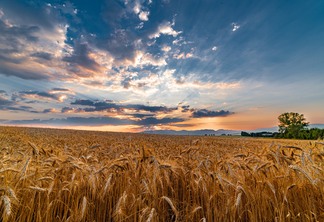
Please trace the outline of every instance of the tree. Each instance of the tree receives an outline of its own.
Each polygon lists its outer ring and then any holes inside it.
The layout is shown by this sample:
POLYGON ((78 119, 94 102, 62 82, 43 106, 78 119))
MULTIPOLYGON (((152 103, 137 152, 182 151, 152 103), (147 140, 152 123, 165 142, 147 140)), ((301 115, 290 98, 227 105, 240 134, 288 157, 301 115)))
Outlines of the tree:
POLYGON ((309 124, 306 120, 303 114, 296 113, 292 112, 287 112, 282 114, 278 116, 279 124, 279 133, 281 133, 284 137, 291 138, 297 138, 299 133, 309 125, 309 124))
POLYGON ((244 131, 242 131, 241 133, 241 137, 242 136, 250 137, 251 135, 251 134, 244 131))

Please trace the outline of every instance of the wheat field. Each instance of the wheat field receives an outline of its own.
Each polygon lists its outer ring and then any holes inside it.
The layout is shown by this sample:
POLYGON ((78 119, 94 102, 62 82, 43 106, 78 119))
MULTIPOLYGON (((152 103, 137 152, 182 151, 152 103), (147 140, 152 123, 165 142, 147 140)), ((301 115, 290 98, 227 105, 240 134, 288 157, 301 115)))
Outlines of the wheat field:
POLYGON ((167 136, 64 130, 9 127, 0 127, 0 214, 1 221, 113 221, 271 221, 324 221, 324 141, 309 141, 262 139, 234 137, 213 137, 167 136))

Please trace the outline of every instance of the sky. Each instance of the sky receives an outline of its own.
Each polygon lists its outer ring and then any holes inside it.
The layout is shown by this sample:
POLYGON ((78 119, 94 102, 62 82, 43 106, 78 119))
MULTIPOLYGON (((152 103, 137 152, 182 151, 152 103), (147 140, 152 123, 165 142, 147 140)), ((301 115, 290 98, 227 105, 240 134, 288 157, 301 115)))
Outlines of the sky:
POLYGON ((272 127, 278 124, 277 116, 285 112, 296 112, 304 114, 307 121, 313 124, 324 124, 324 0, 292 0, 282 1, 248 0, 244 1, 228 0, 119 0, 74 1, 0 0, 0 125, 12 125, 131 132, 140 132, 146 130, 183 130, 216 129, 249 130, 272 127))

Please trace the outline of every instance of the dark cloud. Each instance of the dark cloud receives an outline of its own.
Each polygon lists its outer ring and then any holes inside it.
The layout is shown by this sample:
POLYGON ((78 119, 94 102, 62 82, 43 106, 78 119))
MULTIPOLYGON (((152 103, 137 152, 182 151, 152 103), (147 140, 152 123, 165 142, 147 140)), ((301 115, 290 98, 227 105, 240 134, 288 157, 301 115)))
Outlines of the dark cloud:
POLYGON ((52 59, 52 55, 51 53, 43 52, 37 52, 30 55, 33 57, 40 58, 46 60, 50 60, 52 59))
POLYGON ((37 26, 41 26, 42 28, 49 29, 53 29, 55 22, 58 18, 58 14, 55 14, 55 11, 53 11, 41 1, 37 3, 36 1, 17 1, 5 0, 0 2, 0 6, 3 10, 6 16, 10 17, 10 19, 20 24, 29 24, 37 26))
POLYGON ((94 105, 96 101, 88 100, 77 100, 73 102, 72 101, 71 105, 77 105, 90 106, 94 106, 94 105))
POLYGON ((73 54, 69 56, 64 57, 63 60, 63 61, 71 63, 72 67, 73 65, 77 65, 85 68, 89 70, 95 71, 99 70, 100 66, 96 61, 89 57, 90 50, 87 44, 83 43, 80 43, 76 41, 77 42, 74 42, 73 50, 73 54))
POLYGON ((42 80, 50 78, 49 73, 53 70, 57 75, 51 78, 58 78, 58 72, 51 68, 57 65, 56 61, 52 63, 55 52, 52 51, 52 47, 58 47, 62 37, 63 24, 66 24, 66 20, 57 8, 50 5, 42 1, 15 1, 5 0, 0 2, 0 8, 1 12, 0 21, 0 74, 17 77, 28 80, 42 80), (56 40, 52 39, 52 34, 54 38, 61 38, 56 40), (47 52, 41 51, 45 47, 47 52), (49 67, 43 66, 48 65, 49 67))
POLYGON ((14 107, 10 106, 12 107, 6 107, 6 110, 15 111, 20 111, 34 113, 40 113, 37 111, 32 109, 34 108, 27 106, 20 106, 14 107))
POLYGON ((43 113, 52 113, 56 110, 52 108, 47 108, 49 109, 45 109, 44 108, 43 113))
POLYGON ((128 104, 130 105, 125 105, 125 108, 129 109, 133 109, 137 111, 146 111, 155 113, 156 112, 170 112, 174 110, 177 110, 177 108, 171 108, 164 106, 150 106, 144 105, 128 104))
POLYGON ((164 106, 152 106, 137 104, 118 104, 111 101, 102 101, 82 100, 77 100, 71 103, 71 105, 73 105, 92 106, 92 108, 82 108, 82 110, 86 112, 105 111, 113 110, 122 111, 125 109, 128 109, 138 111, 145 111, 153 113, 160 112, 166 112, 164 113, 170 112, 174 110, 177 110, 177 108, 171 108, 164 106))
POLYGON ((67 107, 63 107, 61 110, 62 113, 66 113, 73 110, 73 108, 67 107))
POLYGON ((23 92, 19 92, 21 96, 30 95, 35 95, 40 97, 47 98, 55 100, 59 100, 60 95, 58 94, 52 94, 47 92, 33 91, 21 91, 23 92))
POLYGON ((172 124, 172 126, 183 127, 192 127, 197 125, 194 124, 188 124, 178 123, 174 123, 176 124, 172 124))
POLYGON ((136 46, 135 44, 136 38, 133 33, 124 29, 119 29, 118 31, 117 29, 113 35, 112 34, 106 45, 106 50, 110 52, 114 57, 117 60, 133 60, 135 55, 136 46))
POLYGON ((43 120, 38 119, 26 120, 16 120, 10 121, 10 124, 24 125, 43 124, 50 125, 73 126, 95 126, 114 125, 118 126, 119 125, 144 125, 148 126, 149 125, 164 124, 175 123, 184 121, 183 119, 177 118, 164 118, 160 119, 154 118, 149 118, 137 121, 124 119, 120 119, 112 117, 66 117, 68 118, 57 119, 51 118, 53 119, 43 120))
POLYGON ((35 71, 31 70, 26 67, 19 65, 23 62, 28 58, 22 57, 17 57, 16 54, 22 52, 28 43, 33 42, 37 42, 39 38, 34 35, 40 30, 38 26, 31 26, 23 25, 19 26, 13 25, 9 25, 0 19, 0 55, 0 73, 9 76, 15 76, 24 79, 32 80, 45 79, 49 78, 43 73, 39 73, 35 71))
POLYGON ((36 91, 30 90, 32 91, 22 91, 17 94, 13 94, 12 96, 12 100, 18 101, 21 100, 25 100, 31 97, 33 98, 34 97, 42 99, 50 99, 62 102, 63 100, 63 96, 65 96, 67 95, 63 93, 65 92, 59 93, 58 92, 60 91, 52 92, 36 91))
MULTIPOLYGON (((0 23, 1 39, 7 42, 12 44, 11 46, 15 46, 13 44, 19 44, 19 43, 18 39, 22 39, 26 40, 30 42, 35 42, 39 39, 34 35, 41 30, 38 26, 30 25, 19 25, 21 26, 14 25, 10 25, 6 23, 2 20, 0 18, 0 23)), ((16 45, 16 47, 18 46, 20 45, 16 45)))
POLYGON ((18 104, 12 101, 4 99, 0 97, 0 110, 15 111, 20 111, 32 113, 39 113, 39 112, 34 110, 33 108, 29 106, 25 106, 21 105, 22 106, 17 106, 18 104))
POLYGON ((9 76, 14 76, 27 80, 43 80, 48 79, 50 78, 42 73, 26 69, 23 67, 12 67, 10 64, 2 62, 0 58, 0 74, 3 74, 9 76))
POLYGON ((57 119, 39 120, 41 119, 23 120, 16 120, 9 122, 12 124, 22 125, 33 124, 41 124, 52 125, 73 126, 93 126, 114 125, 129 125, 133 123, 133 121, 109 117, 66 117, 68 118, 57 119))
POLYGON ((183 112, 188 112, 190 110, 190 106, 188 105, 183 105, 182 107, 181 105, 182 111, 183 112))
POLYGON ((137 118, 142 118, 140 119, 147 117, 152 117, 155 115, 153 114, 143 114, 137 113, 135 114, 127 114, 130 116, 137 118))
POLYGON ((14 102, 7 99, 1 96, 0 97, 0 109, 10 105, 13 105, 14 103, 14 102))
POLYGON ((70 91, 69 89, 61 88, 52 88, 52 91, 67 92, 71 92, 70 91))
POLYGON ((233 113, 229 111, 219 110, 221 111, 213 111, 205 109, 199 109, 197 110, 196 110, 192 112, 192 116, 193 118, 208 117, 224 117, 230 115, 234 114, 233 113))
POLYGON ((150 125, 167 124, 181 122, 185 121, 185 119, 179 118, 166 118, 158 119, 154 117, 148 117, 150 118, 146 118, 141 120, 137 122, 140 125, 150 125))

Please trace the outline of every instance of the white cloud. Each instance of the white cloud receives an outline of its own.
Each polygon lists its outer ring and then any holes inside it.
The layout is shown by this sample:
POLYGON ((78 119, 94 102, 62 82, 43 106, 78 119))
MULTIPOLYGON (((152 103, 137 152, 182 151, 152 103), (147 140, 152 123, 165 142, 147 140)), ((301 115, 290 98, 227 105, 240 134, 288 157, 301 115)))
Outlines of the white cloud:
POLYGON ((169 52, 171 49, 171 47, 166 45, 165 45, 160 49, 165 52, 169 52))
POLYGON ((136 1, 134 6, 133 8, 133 12, 137 15, 138 15, 140 20, 143 21, 147 21, 150 19, 148 18, 150 13, 151 12, 143 10, 143 8, 139 2, 140 1, 136 1))
POLYGON ((189 52, 190 53, 183 53, 183 52, 179 54, 175 54, 173 57, 177 59, 183 59, 192 58, 194 56, 193 53, 189 52))
POLYGON ((169 35, 175 37, 182 33, 183 32, 174 30, 172 26, 174 26, 174 21, 173 23, 167 22, 163 22, 165 23, 160 24, 157 29, 153 34, 149 35, 150 40, 151 39, 154 38, 158 38, 162 35, 160 34, 169 35))
POLYGON ((191 44, 195 43, 191 41, 187 41, 183 38, 185 37, 180 36, 179 38, 174 40, 172 43, 175 45, 182 46, 183 45, 191 44))
POLYGON ((217 46, 213 46, 212 49, 212 51, 215 51, 219 48, 217 46))
POLYGON ((150 46, 154 45, 156 42, 156 40, 154 40, 146 43, 148 44, 146 45, 150 46))
POLYGON ((139 19, 143 21, 148 21, 149 19, 148 20, 149 12, 147 11, 141 11, 139 14, 139 19))
POLYGON ((135 14, 139 14, 141 11, 141 4, 140 6, 139 2, 136 2, 134 7, 133 10, 135 14))
POLYGON ((148 65, 159 66, 163 66, 167 64, 164 58, 154 58, 151 54, 142 52, 143 51, 137 51, 136 54, 135 58, 135 62, 134 64, 135 66, 148 65))
POLYGON ((144 22, 140 22, 139 25, 138 25, 134 28, 138 29, 142 29, 144 25, 144 22))
POLYGON ((232 30, 233 32, 237 31, 240 27, 240 25, 238 25, 238 24, 233 22, 231 25, 232 25, 232 30))

